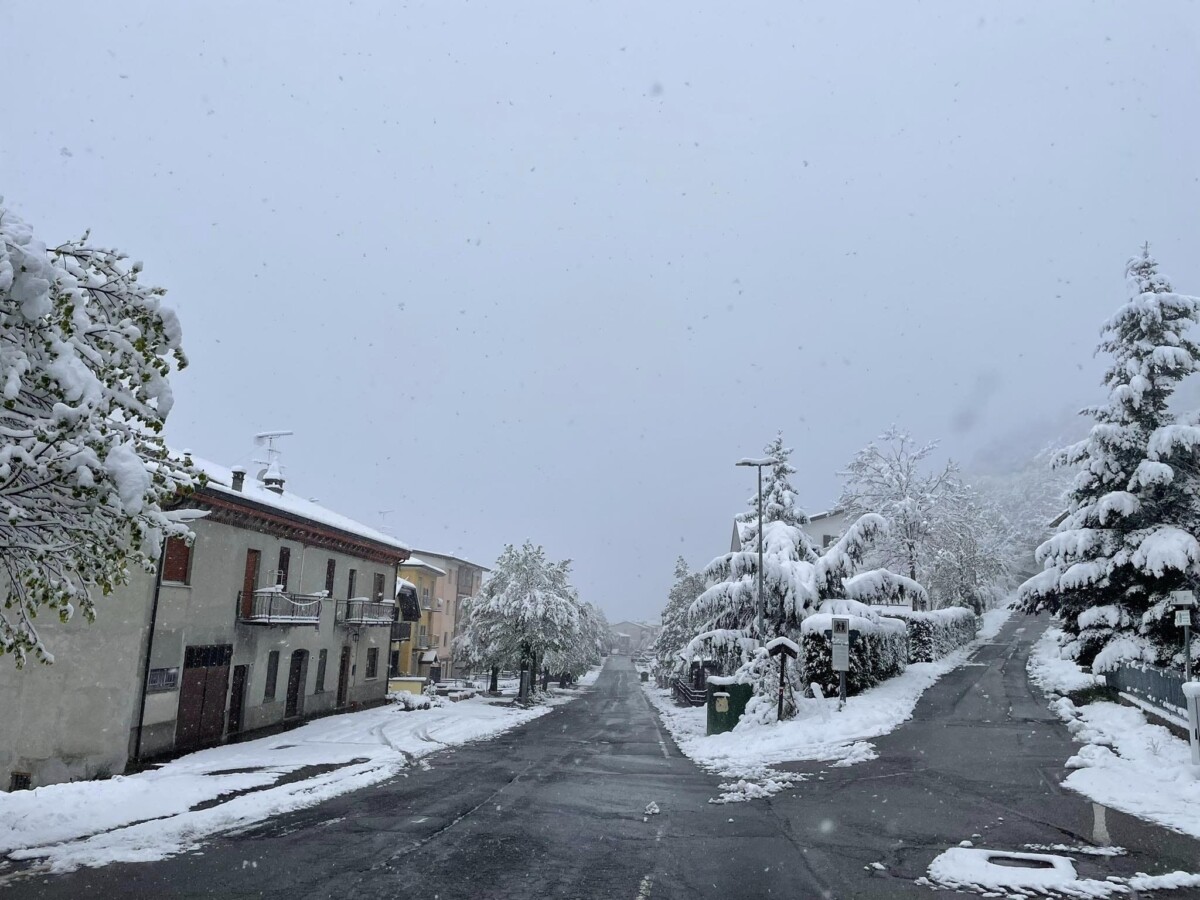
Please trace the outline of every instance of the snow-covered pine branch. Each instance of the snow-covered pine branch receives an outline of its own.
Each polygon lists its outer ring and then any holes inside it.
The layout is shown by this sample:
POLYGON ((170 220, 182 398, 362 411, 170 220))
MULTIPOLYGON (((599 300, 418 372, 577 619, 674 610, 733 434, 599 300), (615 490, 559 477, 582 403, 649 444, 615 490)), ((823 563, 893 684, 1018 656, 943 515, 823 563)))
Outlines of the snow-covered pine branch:
POLYGON ((35 237, 31 228, 0 202, 0 578, 6 597, 0 616, 0 652, 10 653, 20 667, 31 652, 44 663, 52 661, 33 620, 44 607, 66 622, 78 607, 90 622, 96 615, 95 599, 126 581, 130 565, 153 571, 163 535, 189 536, 186 525, 163 514, 163 505, 194 488, 196 475, 188 462, 170 458, 159 434, 174 400, 168 379, 173 367, 185 366, 179 321, 162 303, 163 290, 140 283, 141 262, 126 265, 123 253, 90 245, 87 237, 50 249, 35 237))
POLYGON ((1171 590, 1191 588, 1200 582, 1200 507, 1195 449, 1200 443, 1194 414, 1178 420, 1167 405, 1180 381, 1197 369, 1200 348, 1187 334, 1200 317, 1200 299, 1175 293, 1146 247, 1125 268, 1129 298, 1104 326, 1099 349, 1114 358, 1103 379, 1109 393, 1107 402, 1083 411, 1095 421, 1088 437, 1057 455, 1056 464, 1079 466, 1067 496, 1067 517, 1058 532, 1040 546, 1036 552, 1045 569, 1021 585, 1020 597, 1028 610, 1046 606, 1062 615, 1064 630, 1074 639, 1069 648, 1079 661, 1101 671, 1128 661, 1180 664, 1173 648, 1177 638, 1170 620, 1167 599, 1171 590))

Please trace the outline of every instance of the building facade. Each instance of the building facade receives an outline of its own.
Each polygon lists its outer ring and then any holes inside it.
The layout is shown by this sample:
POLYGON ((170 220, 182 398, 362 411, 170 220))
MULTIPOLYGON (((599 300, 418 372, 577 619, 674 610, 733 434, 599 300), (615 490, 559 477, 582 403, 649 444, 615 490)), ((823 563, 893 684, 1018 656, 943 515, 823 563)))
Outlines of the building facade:
POLYGON ((417 556, 412 556, 399 566, 399 577, 414 587, 419 607, 419 617, 408 630, 407 640, 393 641, 393 657, 398 668, 394 674, 438 679, 442 677, 444 664, 449 655, 449 651, 442 652, 435 636, 441 632, 441 613, 438 605, 441 601, 440 585, 446 574, 444 570, 417 556))
POLYGON ((427 655, 436 650, 441 677, 464 677, 472 673, 459 670, 453 657, 453 640, 458 630, 458 614, 462 600, 475 594, 479 591, 488 568, 455 556, 414 548, 413 555, 442 573, 432 594, 433 602, 429 614, 427 655))
POLYGON ((43 638, 57 658, 54 667, 31 666, 20 672, 0 667, 0 720, 5 722, 6 739, 0 747, 0 775, 8 771, 10 786, 35 785, 123 772, 128 763, 219 743, 249 732, 286 725, 311 716, 378 702, 386 697, 389 638, 396 615, 394 573, 409 552, 401 542, 284 491, 282 477, 248 480, 244 473, 195 460, 210 480, 185 503, 205 516, 191 523, 195 542, 167 541, 157 577, 135 573, 130 583, 98 603, 97 623, 51 623, 43 628, 43 638))

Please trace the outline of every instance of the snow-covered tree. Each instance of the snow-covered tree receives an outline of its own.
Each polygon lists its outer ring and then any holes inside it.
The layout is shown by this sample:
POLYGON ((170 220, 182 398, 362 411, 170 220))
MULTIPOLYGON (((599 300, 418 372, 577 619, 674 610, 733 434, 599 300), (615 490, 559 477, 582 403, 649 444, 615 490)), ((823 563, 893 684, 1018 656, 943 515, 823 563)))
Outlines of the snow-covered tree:
POLYGON ((1011 575, 1016 549, 1016 533, 1001 513, 983 497, 971 491, 960 497, 955 515, 939 522, 931 537, 932 557, 925 585, 929 591, 932 607, 964 606, 978 614, 993 606, 1012 589, 1011 575))
POLYGON ((1083 411, 1095 421, 1088 438, 1062 452, 1055 462, 1080 467, 1068 495, 1067 516, 1059 531, 1037 549, 1045 569, 1023 584, 1019 593, 1027 609, 1046 607, 1058 612, 1072 641, 1067 651, 1100 672, 1125 662, 1171 662, 1176 638, 1169 614, 1169 591, 1194 587, 1200 578, 1200 504, 1197 497, 1197 452, 1200 448, 1200 416, 1177 417, 1167 405, 1178 382, 1197 369, 1200 348, 1186 333, 1200 316, 1200 299, 1175 293, 1146 248, 1126 266, 1129 299, 1105 325, 1099 350, 1114 357, 1103 381, 1109 392, 1107 402, 1083 411))
POLYGON ((483 584, 478 594, 464 601, 462 608, 462 625, 456 640, 456 651, 472 663, 495 669, 506 665, 527 664, 535 671, 544 666, 574 675, 598 654, 603 641, 601 627, 607 632, 607 627, 598 611, 581 603, 570 581, 570 561, 548 561, 543 548, 527 541, 519 548, 508 544, 499 557, 491 575, 483 584))
POLYGON ((665 674, 673 672, 682 666, 680 652, 696 633, 691 626, 690 610, 693 603, 706 589, 703 573, 691 571, 686 561, 681 555, 676 561, 675 572, 675 581, 669 593, 667 604, 661 616, 662 629, 653 647, 656 671, 665 674))
POLYGON ((937 441, 918 446, 906 431, 893 426, 857 454, 842 474, 845 482, 838 506, 853 515, 872 513, 884 516, 890 527, 876 547, 881 565, 902 571, 912 580, 923 580, 932 561, 935 530, 958 512, 965 491, 955 464, 950 462, 937 471, 929 472, 927 461, 937 447, 937 441))
POLYGON ((195 475, 188 463, 169 456, 159 434, 173 403, 168 375, 185 364, 178 319, 162 302, 164 290, 140 283, 141 263, 124 264, 124 254, 92 245, 87 237, 49 249, 20 218, 0 204, 0 584, 5 594, 0 616, 0 653, 10 653, 19 667, 31 652, 43 662, 52 662, 33 619, 45 608, 66 622, 78 607, 90 622, 96 617, 96 598, 126 582, 131 565, 152 571, 165 535, 188 536, 187 527, 163 512, 163 505, 193 488, 195 475))
MULTIPOLYGON (((697 634, 684 651, 688 656, 702 648, 721 656, 727 667, 747 661, 761 642, 781 636, 797 639, 799 623, 825 600, 844 598, 869 603, 883 603, 901 596, 925 600, 925 591, 916 581, 881 568, 862 572, 867 552, 887 531, 887 521, 875 514, 862 515, 833 545, 819 552, 801 526, 808 518, 793 504, 780 506, 779 518, 769 519, 764 506, 763 561, 764 618, 762 633, 755 629, 759 538, 756 528, 742 543, 741 549, 714 559, 703 572, 709 588, 693 603, 690 613, 697 634)), ((780 493, 795 494, 786 482, 788 449, 771 445, 767 452, 781 454, 783 465, 775 466, 773 478, 780 493)))

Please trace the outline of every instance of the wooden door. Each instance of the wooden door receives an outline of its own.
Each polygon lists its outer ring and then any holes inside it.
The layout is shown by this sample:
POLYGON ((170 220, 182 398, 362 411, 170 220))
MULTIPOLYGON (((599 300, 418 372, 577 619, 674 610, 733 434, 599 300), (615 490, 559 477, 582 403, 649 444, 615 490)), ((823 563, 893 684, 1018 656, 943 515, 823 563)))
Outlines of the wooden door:
POLYGON ((177 748, 186 749, 199 745, 206 679, 207 672, 203 667, 184 667, 181 678, 175 742, 177 748))
POLYGON ((292 718, 302 713, 301 700, 303 693, 306 650, 297 650, 292 653, 289 671, 285 709, 285 718, 292 718))
POLYGON ((223 664, 211 665, 206 668, 205 690, 200 725, 200 741, 204 744, 219 742, 224 732, 226 705, 230 668, 227 661, 223 664))
POLYGON ((349 683, 351 651, 349 646, 343 646, 340 659, 337 698, 337 707, 345 706, 348 700, 348 691, 349 683))
POLYGON ((248 549, 246 556, 241 602, 241 613, 243 618, 248 618, 253 614, 254 592, 258 585, 259 570, 261 555, 260 551, 255 549, 248 549))
POLYGON ((176 726, 176 749, 186 749, 218 742, 224 733, 226 701, 232 645, 186 646, 176 726))
POLYGON ((232 688, 230 693, 229 714, 229 723, 228 730, 230 734, 239 733, 243 727, 243 714, 248 676, 248 666, 240 665, 233 668, 232 688))

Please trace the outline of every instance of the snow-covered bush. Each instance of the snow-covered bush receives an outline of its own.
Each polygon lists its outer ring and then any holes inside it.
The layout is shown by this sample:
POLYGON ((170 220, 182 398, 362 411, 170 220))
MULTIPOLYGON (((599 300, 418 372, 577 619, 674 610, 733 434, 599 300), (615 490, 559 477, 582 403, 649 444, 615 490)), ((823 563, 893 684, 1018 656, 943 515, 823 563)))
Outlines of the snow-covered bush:
POLYGON ((896 619, 882 617, 865 605, 850 600, 824 603, 820 612, 810 616, 803 622, 801 653, 805 684, 815 683, 828 694, 838 692, 839 673, 832 668, 832 619, 834 615, 848 616, 850 620, 851 640, 849 654, 849 667, 846 676, 848 694, 855 694, 903 672, 908 660, 908 638, 904 623, 896 619))
POLYGON ((396 703, 405 711, 411 711, 425 709, 430 709, 433 704, 433 698, 427 695, 415 695, 405 691, 400 691, 389 695, 389 699, 396 703))
POLYGON ((971 610, 961 607, 950 607, 932 611, 915 611, 904 609, 879 610, 881 614, 901 620, 905 625, 908 638, 908 663, 929 662, 941 658, 954 650, 975 640, 978 632, 978 620, 971 610))
MULTIPOLYGON (((781 656, 771 656, 766 647, 756 650, 752 659, 738 669, 733 676, 737 683, 751 685, 753 692, 735 730, 744 730, 778 722, 778 708, 781 656)), ((799 659, 788 662, 784 677, 784 701, 783 716, 785 720, 794 717, 797 711, 796 692, 803 689, 802 681, 803 673, 799 659)))
POLYGON ((0 205, 0 567, 0 654, 10 653, 19 667, 31 652, 43 662, 52 662, 33 620, 45 608, 65 623, 78 608, 90 622, 96 615, 95 598, 126 582, 131 566, 153 571, 164 535, 191 538, 181 514, 170 516, 161 507, 193 490, 199 476, 186 461, 169 456, 160 434, 174 400, 168 379, 174 367, 184 367, 179 320, 162 302, 164 290, 140 283, 141 263, 125 264, 123 253, 90 245, 87 236, 49 250, 17 216, 0 205))

